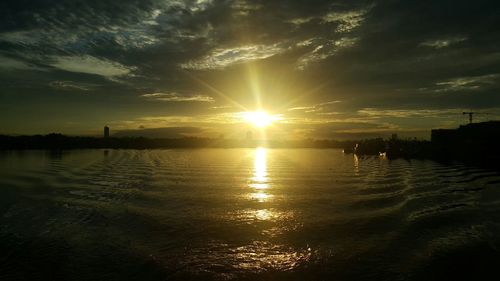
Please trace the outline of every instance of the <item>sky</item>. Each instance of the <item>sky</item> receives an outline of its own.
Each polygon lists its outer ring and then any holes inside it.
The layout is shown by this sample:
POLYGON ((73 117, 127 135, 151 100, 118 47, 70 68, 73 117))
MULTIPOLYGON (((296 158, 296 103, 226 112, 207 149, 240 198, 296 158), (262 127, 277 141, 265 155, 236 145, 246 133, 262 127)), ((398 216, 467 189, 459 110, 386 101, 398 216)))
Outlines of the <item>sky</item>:
POLYGON ((245 121, 245 112, 264 110, 275 120, 266 130, 269 137, 279 139, 349 139, 390 135, 394 133, 407 137, 429 138, 432 128, 454 128, 469 121, 462 111, 480 112, 473 117, 478 121, 500 119, 500 1, 390 1, 324 1, 238 0, 230 1, 202 0, 123 0, 119 1, 99 0, 2 0, 0 4, 0 134, 42 134, 57 132, 69 135, 99 135, 106 124, 115 135, 143 135, 153 137, 173 137, 192 136, 237 138, 252 130, 252 125, 245 121))

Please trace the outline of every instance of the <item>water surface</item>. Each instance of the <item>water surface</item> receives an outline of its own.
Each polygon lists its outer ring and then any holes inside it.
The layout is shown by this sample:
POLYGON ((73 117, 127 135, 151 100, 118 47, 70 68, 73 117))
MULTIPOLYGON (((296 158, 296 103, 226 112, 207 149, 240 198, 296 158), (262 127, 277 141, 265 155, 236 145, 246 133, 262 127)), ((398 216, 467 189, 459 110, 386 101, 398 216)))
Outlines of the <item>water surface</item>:
POLYGON ((500 174, 493 170, 464 166, 458 163, 445 165, 430 161, 389 160, 377 157, 358 158, 335 150, 307 149, 259 149, 146 150, 90 150, 59 152, 36 151, 0 152, 0 280, 407 280, 480 279, 497 273, 500 262, 500 174))

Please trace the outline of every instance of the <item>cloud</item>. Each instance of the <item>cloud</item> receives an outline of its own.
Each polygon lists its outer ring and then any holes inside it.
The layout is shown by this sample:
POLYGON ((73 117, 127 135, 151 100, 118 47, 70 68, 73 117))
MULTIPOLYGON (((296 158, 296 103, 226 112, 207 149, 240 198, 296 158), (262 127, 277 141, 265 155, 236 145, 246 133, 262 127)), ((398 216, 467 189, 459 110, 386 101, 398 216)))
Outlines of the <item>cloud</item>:
POLYGON ((307 110, 311 110, 315 109, 315 106, 301 106, 299 107, 294 107, 287 110, 290 111, 296 111, 301 110, 299 111, 307 110))
MULTIPOLYGON (((100 45, 105 45, 109 47, 115 47, 119 46, 124 49, 143 48, 160 42, 154 31, 158 17, 162 12, 157 9, 150 12, 139 13, 140 20, 133 22, 124 21, 114 24, 110 23, 112 20, 111 15, 100 15, 94 14, 95 18, 90 15, 81 16, 79 20, 80 24, 73 26, 73 19, 63 17, 56 22, 58 23, 53 23, 54 19, 51 19, 39 16, 40 24, 27 29, 11 31, 0 33, 0 42, 7 42, 16 45, 32 49, 37 48, 44 48, 48 50, 62 50, 80 53, 100 45)), ((75 12, 68 10, 69 15, 75 12)))
MULTIPOLYGON (((432 122, 436 124, 436 119, 438 124, 447 124, 457 126, 462 120, 462 112, 470 110, 464 107, 465 108, 454 108, 432 109, 394 109, 372 108, 364 108, 357 111, 358 116, 367 120, 376 120, 389 118, 394 120, 399 119, 408 119, 412 120, 417 119, 422 121, 420 123, 432 122)), ((492 107, 490 108, 485 108, 476 112, 483 114, 485 118, 498 118, 500 115, 500 108, 496 107, 492 107)))
MULTIPOLYGON (((16 44, 23 45, 35 45, 41 43, 43 36, 40 36, 47 31, 40 29, 31 29, 33 30, 28 30, 16 31, 0 33, 0 41, 16 44)), ((69 38, 75 38, 71 35, 64 37, 65 40, 72 40, 69 38)), ((52 40, 57 40, 57 39, 52 36, 52 40)), ((54 33, 50 35, 55 35, 54 33)))
POLYGON ((298 47, 306 47, 311 45, 320 38, 309 38, 309 39, 301 41, 295 44, 298 47))
POLYGON ((314 17, 310 16, 312 17, 295 18, 288 20, 285 22, 290 23, 296 25, 302 25, 308 23, 314 19, 316 18, 314 17))
POLYGON ((357 111, 359 115, 370 119, 389 118, 387 117, 396 118, 432 118, 455 117, 464 110, 459 108, 445 109, 438 109, 440 110, 432 109, 388 109, 368 108, 364 108, 357 111))
POLYGON ((213 110, 225 109, 229 109, 233 108, 233 106, 227 105, 223 105, 219 106, 214 106, 209 108, 213 110))
POLYGON ((181 68, 190 69, 202 70, 211 69, 223 69, 228 66, 235 64, 256 60, 269 58, 286 50, 278 45, 280 44, 274 44, 272 45, 249 45, 231 48, 221 49, 216 49, 202 59, 191 61, 181 64, 181 68))
POLYGON ((420 46, 428 47, 438 49, 449 47, 449 46, 457 44, 467 40, 467 37, 451 37, 449 38, 440 39, 434 40, 430 40, 420 43, 420 46))
POLYGON ((369 12, 369 8, 364 9, 356 10, 344 12, 331 12, 322 17, 321 20, 325 23, 337 23, 338 25, 335 32, 344 33, 349 32, 356 28, 360 26, 365 19, 365 15, 369 12))
POLYGON ((90 89, 96 85, 94 85, 86 83, 80 83, 72 81, 63 81, 57 80, 59 81, 53 81, 49 83, 50 86, 57 89, 68 90, 72 90, 87 91, 92 90, 90 89))
POLYGON ((61 70, 72 72, 90 74, 98 75, 110 78, 120 76, 129 75, 136 67, 128 67, 116 62, 105 59, 100 59, 92 56, 86 55, 82 56, 54 56, 50 59, 54 62, 48 63, 52 66, 61 70))
POLYGON ((354 46, 358 42, 359 38, 351 37, 343 37, 337 40, 331 40, 317 46, 311 52, 307 53, 298 59, 296 63, 296 68, 299 70, 305 70, 310 64, 318 62, 326 59, 336 54, 340 51, 354 46))
POLYGON ((161 101, 170 102, 214 102, 215 100, 211 97, 202 95, 184 96, 174 92, 170 93, 160 93, 144 94, 140 96, 149 100, 161 101))
POLYGON ((316 20, 324 24, 336 24, 335 32, 340 33, 347 33, 352 31, 361 25, 365 21, 366 15, 370 10, 374 6, 370 6, 365 8, 346 11, 331 11, 327 13, 320 16, 315 16, 301 17, 290 19, 285 22, 290 23, 296 26, 299 26, 310 23, 316 20))
POLYGON ((334 101, 330 101, 318 104, 321 106, 324 105, 328 105, 340 103, 342 101, 338 100, 332 100, 334 101))
POLYGON ((231 4, 231 8, 235 11, 235 16, 247 16, 251 13, 256 11, 262 8, 262 5, 259 4, 249 3, 249 1, 241 0, 236 0, 231 4))
POLYGON ((130 120, 122 120, 110 122, 111 127, 121 130, 126 130, 135 129, 141 126, 152 129, 152 128, 173 127, 203 127, 215 125, 219 126, 224 125, 238 123, 242 123, 242 117, 233 113, 216 113, 218 114, 194 115, 173 115, 145 116, 130 120))
POLYGON ((41 68, 26 62, 11 58, 0 55, 0 69, 17 70, 45 70, 41 68))
POLYGON ((79 44, 92 45, 93 42, 104 39, 110 43, 113 43, 121 47, 125 50, 140 49, 160 43, 160 39, 155 36, 149 29, 155 25, 156 21, 144 21, 141 25, 128 27, 100 27, 98 34, 88 34, 86 39, 85 37, 81 38, 79 44))
POLYGON ((490 74, 488 75, 463 77, 455 78, 438 82, 435 85, 437 86, 432 90, 435 92, 466 91, 472 91, 491 86, 496 84, 500 78, 500 74, 490 74))
MULTIPOLYGON (((317 104, 310 106, 306 106, 294 107, 287 110, 290 111, 303 111, 307 113, 323 111, 326 108, 324 107, 328 107, 331 105, 336 104, 342 102, 339 100, 331 100, 333 101, 329 101, 317 104)), ((326 115, 330 115, 334 114, 330 112, 329 114, 325 113, 322 114, 326 115)))
MULTIPOLYGON (((248 123, 247 121, 248 112, 220 112, 220 113, 192 115, 176 115, 154 116, 146 116, 126 121, 119 121, 111 123, 116 127, 121 128, 137 128, 140 124, 150 128, 167 127, 171 127, 175 126, 180 127, 193 126, 198 127, 198 126, 221 125, 239 124, 248 123)), ((272 114, 271 117, 275 120, 284 120, 282 114, 272 114)))

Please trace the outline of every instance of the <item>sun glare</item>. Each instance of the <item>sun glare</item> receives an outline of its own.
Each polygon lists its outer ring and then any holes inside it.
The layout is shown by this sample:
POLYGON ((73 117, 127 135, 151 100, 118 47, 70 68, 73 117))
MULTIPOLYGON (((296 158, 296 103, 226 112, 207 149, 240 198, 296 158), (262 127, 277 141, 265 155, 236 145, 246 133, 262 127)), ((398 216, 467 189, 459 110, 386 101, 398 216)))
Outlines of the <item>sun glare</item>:
POLYGON ((274 121, 278 119, 277 117, 270 115, 267 113, 263 111, 256 111, 254 112, 245 112, 243 116, 244 116, 245 121, 252 124, 257 127, 262 128, 266 127, 272 124, 273 122, 274 121))

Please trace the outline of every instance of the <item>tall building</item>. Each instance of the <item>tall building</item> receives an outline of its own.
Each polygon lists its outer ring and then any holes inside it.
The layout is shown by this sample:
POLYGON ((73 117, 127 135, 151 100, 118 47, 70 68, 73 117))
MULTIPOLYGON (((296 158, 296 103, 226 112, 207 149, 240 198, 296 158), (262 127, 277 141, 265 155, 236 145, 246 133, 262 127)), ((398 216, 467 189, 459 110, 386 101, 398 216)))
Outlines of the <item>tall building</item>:
POLYGON ((104 129, 104 138, 109 138, 109 134, 110 130, 108 126, 105 126, 104 129))

